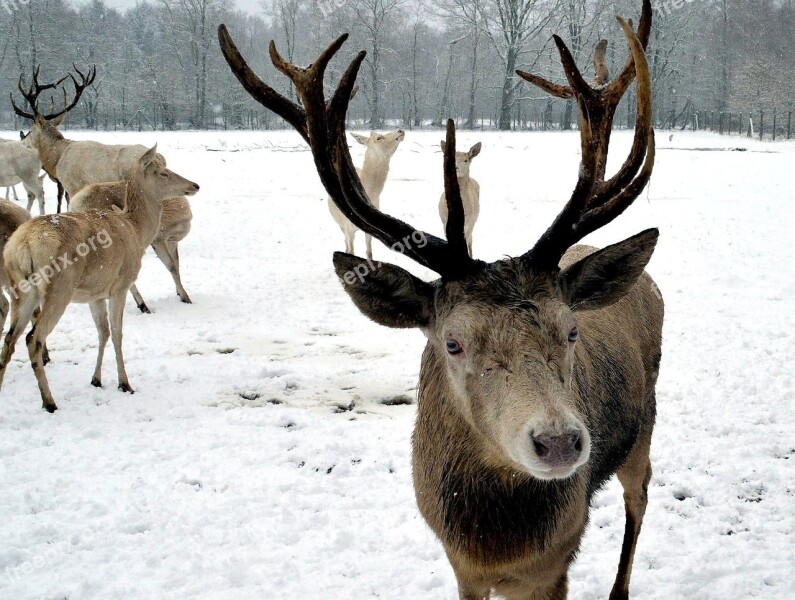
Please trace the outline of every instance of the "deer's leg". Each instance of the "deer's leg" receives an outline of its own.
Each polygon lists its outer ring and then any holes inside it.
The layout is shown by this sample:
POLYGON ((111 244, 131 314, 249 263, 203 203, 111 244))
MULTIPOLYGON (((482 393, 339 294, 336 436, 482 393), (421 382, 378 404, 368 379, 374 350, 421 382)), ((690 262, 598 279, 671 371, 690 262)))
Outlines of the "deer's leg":
MULTIPOLYGON (((46 343, 45 343, 43 351, 42 360, 45 366, 51 362, 51 361, 46 343)), ((39 318, 41 313, 41 308, 37 307, 34 311, 32 317, 32 321, 34 328, 39 318)))
POLYGON ((10 327, 8 332, 5 337, 2 350, 0 353, 0 388, 1 390, 6 369, 15 350, 17 341, 30 322, 34 311, 38 305, 38 299, 35 289, 26 294, 19 292, 19 296, 12 296, 11 303, 11 311, 10 327))
POLYGON ((28 203, 27 201, 27 210, 30 212, 32 208, 33 204, 35 200, 35 194, 34 194, 26 189, 28 203))
POLYGON ((153 241, 152 246, 157 256, 169 271, 175 284, 177 292, 182 302, 190 305, 191 301, 187 293, 182 284, 179 269, 179 262, 178 251, 176 242, 167 242, 161 239, 153 241))
POLYGON ((43 355, 47 337, 55 327, 65 311, 71 299, 67 296, 61 297, 57 294, 47 293, 42 304, 40 313, 26 340, 32 367, 37 380, 42 398, 43 407, 49 412, 54 412, 57 408, 51 393, 44 368, 43 355))
POLYGON ((126 296, 126 292, 119 294, 115 294, 110 298, 109 303, 110 320, 111 336, 116 357, 119 384, 117 385, 121 391, 129 393, 135 393, 129 383, 124 364, 122 348, 122 338, 123 316, 126 296))
POLYGON ((366 248, 367 256, 370 260, 371 259, 373 258, 372 247, 372 236, 368 234, 365 236, 366 242, 366 248))
POLYGON ((350 228, 343 228, 343 232, 345 237, 346 253, 350 254, 354 254, 354 241, 355 237, 356 229, 350 228))
POLYGON ((134 283, 130 288, 130 291, 139 310, 144 314, 151 314, 151 312, 134 283))
POLYGON ((626 600, 630 597, 628 592, 633 560, 638 538, 641 528, 647 502, 647 489, 652 473, 649 457, 651 434, 651 430, 642 432, 626 462, 617 472, 618 478, 624 490, 624 496, 626 516, 625 530, 617 576, 608 600, 626 600))
POLYGON ((5 199, 8 200, 9 200, 9 187, 6 187, 5 199))
POLYGON ((98 350, 96 367, 91 382, 92 386, 101 388, 102 366, 105 349, 110 336, 110 329, 108 317, 107 301, 105 299, 89 303, 92 316, 96 325, 98 336, 98 350))

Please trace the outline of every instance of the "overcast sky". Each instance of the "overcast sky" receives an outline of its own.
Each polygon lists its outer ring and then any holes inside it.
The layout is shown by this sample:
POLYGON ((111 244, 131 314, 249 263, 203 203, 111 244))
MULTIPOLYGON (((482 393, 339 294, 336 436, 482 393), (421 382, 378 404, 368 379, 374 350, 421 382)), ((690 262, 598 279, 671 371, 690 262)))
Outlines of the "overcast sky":
MULTIPOLYGON (((251 13, 259 12, 260 8, 260 0, 231 0, 234 5, 251 13)), ((135 5, 137 0, 105 0, 107 5, 115 8, 122 9, 122 10, 135 5)), ((156 3, 158 0, 146 0, 151 3, 156 3)), ((82 0, 77 0, 74 4, 80 4, 82 0)))

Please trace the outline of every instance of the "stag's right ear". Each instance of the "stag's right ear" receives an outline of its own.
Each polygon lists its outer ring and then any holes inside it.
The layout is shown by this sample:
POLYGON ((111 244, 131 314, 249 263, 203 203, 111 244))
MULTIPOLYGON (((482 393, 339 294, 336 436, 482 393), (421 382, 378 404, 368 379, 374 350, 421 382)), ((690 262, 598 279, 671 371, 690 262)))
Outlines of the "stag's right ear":
POLYGON ((375 322, 381 325, 394 328, 425 328, 431 323, 434 289, 432 285, 417 278, 402 268, 386 263, 376 262, 345 253, 336 252, 333 258, 334 268, 345 290, 362 313, 375 322))
POLYGON ((370 138, 367 136, 363 136, 359 134, 353 133, 351 133, 352 137, 360 144, 366 146, 368 145, 369 141, 370 138))

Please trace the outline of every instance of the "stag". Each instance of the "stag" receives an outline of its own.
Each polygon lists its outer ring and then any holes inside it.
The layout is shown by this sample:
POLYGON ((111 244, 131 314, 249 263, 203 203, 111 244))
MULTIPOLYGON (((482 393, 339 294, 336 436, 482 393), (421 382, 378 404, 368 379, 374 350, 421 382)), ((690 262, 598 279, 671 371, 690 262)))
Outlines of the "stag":
MULTIPOLYGON (((293 103, 259 79, 247 65, 223 24, 219 29, 220 46, 235 76, 255 99, 290 123, 309 144, 321 182, 339 208, 353 223, 389 246, 421 234, 424 244, 400 244, 406 255, 442 276, 430 284, 395 266, 335 252, 334 267, 347 294, 367 317, 387 327, 421 329, 428 339, 420 369, 418 413, 413 438, 413 472, 416 497, 422 515, 443 544, 456 576, 461 600, 487 599, 493 593, 512 599, 564 600, 568 593, 568 572, 586 527, 591 497, 615 473, 624 489, 626 528, 611 600, 628 599, 630 572, 644 514, 651 471, 649 451, 655 416, 655 386, 661 356, 662 298, 645 269, 659 237, 653 228, 600 250, 575 244, 625 211, 648 184, 654 164, 654 136, 651 124, 651 79, 645 53, 651 26, 651 2, 644 0, 638 31, 619 17, 631 54, 622 72, 612 81, 591 87, 584 79, 564 41, 555 37, 569 86, 558 86, 523 73, 543 89, 578 98, 582 152, 577 183, 563 210, 530 250, 520 256, 489 263, 469 257, 464 232, 464 210, 455 170, 455 127, 448 120, 444 166, 445 191, 449 214, 444 241, 384 213, 370 203, 353 166, 345 138, 345 121, 350 91, 366 53, 360 52, 348 67, 328 104, 323 95, 324 72, 348 36, 339 37, 306 69, 285 62, 271 41, 270 60, 294 85, 301 103, 293 103), (636 77, 638 98, 634 141, 628 158, 613 178, 604 178, 611 123, 619 101, 636 77)), ((604 77, 604 57, 596 52, 597 73, 604 77)))
MULTIPOLYGON (((62 122, 66 114, 77 105, 85 89, 92 84, 96 76, 96 68, 91 68, 85 75, 73 64, 74 69, 80 79, 80 83, 71 73, 56 81, 43 84, 39 82, 40 66, 36 66, 33 72, 30 84, 25 86, 23 74, 19 76, 18 90, 32 111, 31 113, 20 108, 16 103, 11 93, 10 95, 12 106, 17 115, 35 122, 37 115, 47 121, 62 122), (74 93, 72 101, 68 103, 66 89, 63 87, 64 100, 62 110, 55 110, 54 103, 50 113, 40 113, 39 108, 39 100, 42 92, 57 89, 69 77, 74 87, 74 93)), ((68 206, 69 197, 57 176, 56 165, 49 156, 47 160, 41 158, 42 166, 49 177, 57 186, 57 212, 60 214, 64 195, 68 206)), ((31 136, 20 133, 22 141, 31 136)), ((34 149, 38 150, 38 146, 31 145, 34 149)))

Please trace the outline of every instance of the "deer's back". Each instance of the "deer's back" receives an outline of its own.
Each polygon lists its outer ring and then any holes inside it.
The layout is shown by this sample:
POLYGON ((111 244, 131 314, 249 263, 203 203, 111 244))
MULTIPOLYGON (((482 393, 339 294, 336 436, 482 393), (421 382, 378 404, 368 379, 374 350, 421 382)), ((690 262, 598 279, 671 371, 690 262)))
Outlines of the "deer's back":
POLYGON ((130 170, 139 158, 146 152, 147 148, 141 145, 107 145, 91 141, 71 141, 62 154, 57 166, 58 175, 67 192, 72 196, 76 195, 84 186, 94 183, 115 182, 126 180, 130 170))

